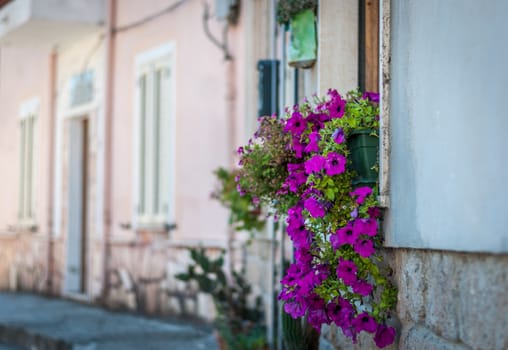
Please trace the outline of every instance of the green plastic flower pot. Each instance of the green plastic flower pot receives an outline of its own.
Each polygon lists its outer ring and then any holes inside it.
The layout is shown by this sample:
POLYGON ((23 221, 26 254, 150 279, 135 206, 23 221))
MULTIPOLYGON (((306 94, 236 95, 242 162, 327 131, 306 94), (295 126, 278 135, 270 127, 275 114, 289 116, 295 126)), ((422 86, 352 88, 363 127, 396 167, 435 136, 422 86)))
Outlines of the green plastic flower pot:
POLYGON ((288 50, 288 64, 296 68, 309 68, 316 62, 316 55, 317 43, 316 34, 315 15, 313 10, 309 9, 297 13, 290 21, 290 38, 288 50))
POLYGON ((376 136, 370 135, 375 131, 370 129, 354 130, 349 136, 347 142, 350 153, 352 169, 355 171, 357 175, 353 181, 354 187, 367 186, 374 187, 378 179, 378 173, 376 169, 379 147, 379 138, 376 136))

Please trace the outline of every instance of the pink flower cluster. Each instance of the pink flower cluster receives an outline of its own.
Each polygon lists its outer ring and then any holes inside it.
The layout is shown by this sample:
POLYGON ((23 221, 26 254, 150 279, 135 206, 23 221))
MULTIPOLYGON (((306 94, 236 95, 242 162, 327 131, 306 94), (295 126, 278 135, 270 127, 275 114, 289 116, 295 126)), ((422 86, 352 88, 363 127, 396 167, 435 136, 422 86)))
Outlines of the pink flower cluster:
MULTIPOLYGON (((308 179, 312 176, 322 178, 339 176, 347 171, 347 159, 345 155, 329 149, 323 150, 319 147, 324 135, 320 131, 333 119, 342 118, 346 109, 346 102, 336 90, 330 90, 326 101, 319 104, 312 110, 302 110, 296 105, 290 113, 290 117, 284 121, 284 132, 291 135, 291 141, 288 147, 301 162, 288 165, 288 176, 278 194, 294 193, 299 195, 299 201, 287 211, 287 232, 295 247, 295 260, 281 281, 283 287, 279 297, 284 303, 284 310, 294 318, 305 317, 312 326, 319 331, 322 324, 335 324, 342 329, 345 335, 356 341, 358 333, 365 331, 373 334, 377 346, 384 347, 394 342, 395 330, 378 320, 367 311, 359 309, 341 294, 327 301, 315 291, 323 282, 332 277, 339 281, 349 292, 360 298, 371 298, 376 288, 365 274, 359 274, 359 267, 353 260, 340 257, 336 262, 319 260, 321 246, 315 243, 318 232, 314 232, 308 220, 325 220, 334 204, 308 179)), ((351 218, 346 225, 328 233, 329 241, 333 250, 341 256, 339 250, 346 249, 360 258, 370 258, 375 252, 375 238, 378 234, 379 207, 364 207, 363 215, 359 215, 359 210, 373 194, 371 187, 360 187, 348 193, 355 208, 351 213, 351 218)), ((337 128, 331 136, 331 141, 338 145, 345 142, 344 130, 337 128)), ((374 101, 377 95, 370 93, 363 97, 374 101)))

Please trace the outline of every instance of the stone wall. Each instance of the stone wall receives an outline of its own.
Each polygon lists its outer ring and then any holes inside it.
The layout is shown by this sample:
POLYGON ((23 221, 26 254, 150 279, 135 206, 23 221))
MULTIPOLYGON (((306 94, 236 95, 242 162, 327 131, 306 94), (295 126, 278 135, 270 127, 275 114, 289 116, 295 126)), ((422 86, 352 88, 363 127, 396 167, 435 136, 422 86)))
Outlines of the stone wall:
MULTIPOLYGON (((386 349, 401 349, 424 350, 428 349, 457 350, 499 350, 508 349, 508 255, 472 254, 425 250, 394 249, 387 252, 387 259, 393 264, 395 281, 399 289, 397 315, 400 321, 398 343, 386 349)), ((331 349, 366 350, 375 348, 372 341, 366 336, 361 337, 355 346, 342 336, 341 331, 332 326, 323 330, 321 349, 331 349)))
MULTIPOLYGON (((180 273, 187 272, 188 265, 192 262, 188 249, 192 247, 200 246, 199 241, 195 244, 173 244, 162 238, 153 237, 148 241, 113 244, 111 248, 110 273, 110 284, 108 290, 107 306, 116 309, 126 309, 153 315, 166 315, 196 317, 209 321, 215 317, 215 307, 210 296, 200 291, 196 283, 192 281, 188 283, 178 280, 175 276, 180 273)), ((218 245, 203 245, 210 257, 217 257, 225 247, 218 245)), ((227 269, 228 260, 223 268, 227 269)))
MULTIPOLYGON (((56 292, 61 284, 61 259, 55 257, 51 275, 48 270, 48 251, 50 242, 47 235, 41 233, 27 232, 19 232, 9 235, 5 235, 0 238, 0 290, 10 290, 29 291, 41 293, 48 293, 48 287, 52 288, 52 292, 56 292), (52 279, 50 284, 50 275, 52 279)), ((57 249, 61 252, 60 245, 57 241, 52 249, 57 249)))

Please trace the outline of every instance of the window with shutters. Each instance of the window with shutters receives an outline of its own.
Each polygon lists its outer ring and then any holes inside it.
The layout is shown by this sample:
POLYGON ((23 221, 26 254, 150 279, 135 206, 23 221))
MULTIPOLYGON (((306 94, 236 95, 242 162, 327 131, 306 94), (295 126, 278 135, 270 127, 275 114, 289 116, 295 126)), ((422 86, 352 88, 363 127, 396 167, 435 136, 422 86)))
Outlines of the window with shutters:
POLYGON ((34 226, 35 222, 35 183, 34 179, 35 167, 35 149, 36 151, 35 140, 36 116, 38 105, 38 99, 33 99, 21 105, 20 111, 19 132, 19 185, 18 208, 18 218, 21 226, 34 226))
POLYGON ((170 46, 165 46, 140 55, 136 61, 136 126, 135 130, 136 148, 135 152, 137 156, 135 170, 136 185, 135 222, 137 228, 145 228, 164 229, 173 223, 172 187, 174 178, 172 165, 173 161, 172 152, 174 151, 173 140, 174 129, 172 111, 174 102, 172 84, 172 50, 170 46))

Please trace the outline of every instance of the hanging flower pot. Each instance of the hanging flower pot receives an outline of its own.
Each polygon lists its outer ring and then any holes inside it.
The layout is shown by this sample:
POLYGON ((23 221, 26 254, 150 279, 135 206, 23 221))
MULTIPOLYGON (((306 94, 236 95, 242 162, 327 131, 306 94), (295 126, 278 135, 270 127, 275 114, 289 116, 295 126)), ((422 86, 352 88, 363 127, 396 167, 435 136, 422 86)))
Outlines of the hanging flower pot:
POLYGON ((351 164, 353 169, 357 175, 353 181, 353 185, 358 186, 367 186, 371 187, 375 186, 378 178, 378 174, 375 168, 377 164, 377 160, 379 147, 379 138, 373 135, 376 131, 372 129, 359 129, 351 132, 347 141, 351 159, 351 164))
POLYGON ((288 48, 288 64, 296 68, 309 68, 316 62, 316 52, 317 48, 315 16, 313 9, 306 9, 295 14, 290 20, 290 40, 288 48))

